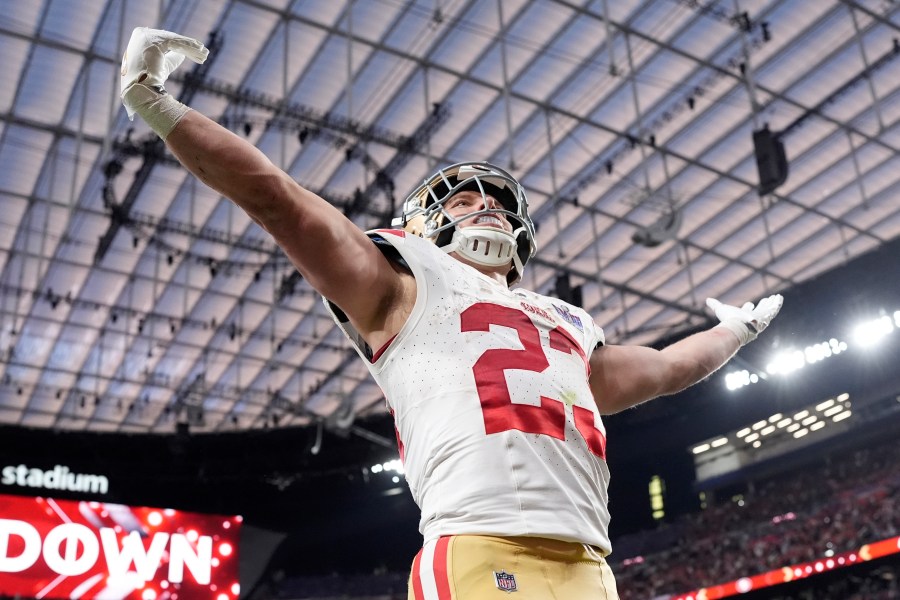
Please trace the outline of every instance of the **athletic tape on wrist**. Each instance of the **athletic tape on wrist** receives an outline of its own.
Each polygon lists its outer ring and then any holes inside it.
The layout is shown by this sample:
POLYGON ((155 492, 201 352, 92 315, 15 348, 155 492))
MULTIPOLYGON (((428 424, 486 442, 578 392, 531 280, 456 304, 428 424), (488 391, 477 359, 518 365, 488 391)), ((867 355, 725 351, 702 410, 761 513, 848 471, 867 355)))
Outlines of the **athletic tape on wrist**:
POLYGON ((123 100, 130 117, 135 113, 139 114, 150 127, 164 141, 182 118, 192 109, 177 100, 167 93, 161 93, 147 86, 139 84, 134 84, 123 94, 123 100))
POLYGON ((742 347, 757 337, 757 333, 752 326, 736 318, 726 319, 715 326, 725 328, 732 332, 738 339, 742 347))

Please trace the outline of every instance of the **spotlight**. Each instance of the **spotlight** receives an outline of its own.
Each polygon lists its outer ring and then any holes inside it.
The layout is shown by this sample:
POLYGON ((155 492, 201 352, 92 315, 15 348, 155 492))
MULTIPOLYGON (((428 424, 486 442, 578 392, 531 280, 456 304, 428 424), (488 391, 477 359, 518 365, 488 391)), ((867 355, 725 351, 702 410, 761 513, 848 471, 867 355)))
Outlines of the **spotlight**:
POLYGON ((875 345, 883 338, 894 330, 894 323, 890 316, 885 315, 877 319, 858 325, 854 331, 854 339, 859 346, 867 347, 875 345))
POLYGON ((729 372, 725 377, 726 388, 732 391, 759 382, 759 376, 746 370, 729 372))
POLYGON ((804 352, 797 350, 783 352, 775 356, 772 362, 767 365, 766 370, 769 374, 778 374, 782 375, 790 373, 803 367, 806 364, 804 352))

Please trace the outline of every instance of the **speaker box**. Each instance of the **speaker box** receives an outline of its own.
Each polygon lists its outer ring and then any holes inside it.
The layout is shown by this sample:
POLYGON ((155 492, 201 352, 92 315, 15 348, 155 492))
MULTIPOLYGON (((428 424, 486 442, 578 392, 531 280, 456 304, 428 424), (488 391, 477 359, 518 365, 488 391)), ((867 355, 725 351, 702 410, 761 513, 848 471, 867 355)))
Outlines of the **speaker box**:
POLYGON ((784 146, 779 137, 765 126, 764 128, 753 132, 753 143, 759 178, 758 192, 761 197, 772 192, 786 181, 788 176, 788 166, 784 146))

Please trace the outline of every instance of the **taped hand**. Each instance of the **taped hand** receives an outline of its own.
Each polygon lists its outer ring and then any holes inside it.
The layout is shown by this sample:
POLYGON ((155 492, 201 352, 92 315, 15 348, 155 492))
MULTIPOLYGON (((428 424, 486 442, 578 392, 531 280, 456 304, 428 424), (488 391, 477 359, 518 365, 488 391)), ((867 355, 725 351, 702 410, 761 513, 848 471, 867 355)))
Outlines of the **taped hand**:
POLYGON ((122 99, 129 117, 132 121, 137 108, 147 102, 150 94, 161 95, 166 93, 163 85, 171 74, 183 61, 186 57, 199 64, 203 63, 209 54, 207 48, 198 40, 167 31, 139 27, 134 29, 122 61, 120 86, 122 99))
POLYGON ((769 324, 779 312, 783 303, 783 297, 779 294, 775 294, 759 301, 755 306, 751 301, 739 307, 724 304, 713 298, 707 298, 707 304, 715 313, 720 322, 720 326, 727 328, 737 336, 742 346, 754 340, 769 324))

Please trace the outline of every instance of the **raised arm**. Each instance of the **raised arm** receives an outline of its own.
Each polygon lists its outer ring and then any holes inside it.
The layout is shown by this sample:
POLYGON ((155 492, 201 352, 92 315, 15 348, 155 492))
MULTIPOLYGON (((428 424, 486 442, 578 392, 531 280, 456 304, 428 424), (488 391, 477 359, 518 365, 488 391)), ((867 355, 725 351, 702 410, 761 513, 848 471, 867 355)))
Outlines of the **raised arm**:
POLYGON ((196 40, 161 30, 139 28, 134 30, 122 64, 122 98, 130 117, 136 112, 157 132, 181 163, 206 184, 234 202, 271 235, 301 273, 316 290, 339 305, 370 344, 375 345, 399 328, 393 308, 414 283, 411 278, 388 261, 360 229, 329 203, 301 186, 276 166, 256 147, 204 116, 180 103, 165 92, 163 85, 169 74, 187 57, 196 62, 204 62, 207 50, 196 40))
POLYGON ((661 350, 636 346, 603 346, 594 351, 590 360, 591 368, 590 385, 601 414, 612 414, 657 397, 676 393, 702 380, 725 364, 740 347, 753 340, 767 326, 780 310, 783 300, 779 294, 761 300, 755 307, 750 302, 739 308, 723 304, 711 298, 707 302, 721 322, 711 329, 692 335, 661 350))

